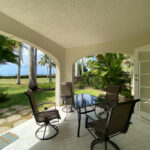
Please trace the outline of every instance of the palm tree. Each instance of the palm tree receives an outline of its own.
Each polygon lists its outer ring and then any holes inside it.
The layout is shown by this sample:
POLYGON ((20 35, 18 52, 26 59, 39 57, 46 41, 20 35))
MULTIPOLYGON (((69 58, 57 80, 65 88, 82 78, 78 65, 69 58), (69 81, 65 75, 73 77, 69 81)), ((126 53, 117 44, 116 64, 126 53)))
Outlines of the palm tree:
POLYGON ((37 48, 34 48, 34 54, 35 66, 35 75, 37 78, 37 48))
POLYGON ((30 45, 29 50, 29 88, 33 90, 37 90, 38 88, 36 77, 36 72, 35 74, 36 69, 35 64, 35 51, 34 47, 31 47, 30 45))
POLYGON ((21 42, 17 42, 17 40, 15 45, 17 46, 15 46, 17 50, 16 50, 18 54, 17 64, 18 66, 17 79, 16 85, 17 84, 21 84, 20 78, 21 68, 21 61, 23 61, 22 52, 23 44, 21 42))
POLYGON ((43 55, 38 63, 42 66, 48 65, 47 66, 47 71, 49 68, 49 83, 52 82, 52 74, 51 76, 52 72, 51 71, 53 66, 55 66, 55 65, 50 57, 45 54, 46 55, 43 55))
POLYGON ((18 57, 17 61, 18 69, 17 76, 17 80, 16 84, 21 84, 21 79, 20 81, 21 78, 21 74, 20 76, 21 70, 21 62, 23 62, 23 58, 22 54, 23 52, 23 48, 29 49, 28 48, 24 43, 18 42, 16 41, 15 47, 17 52, 18 57))
POLYGON ((84 70, 84 56, 81 60, 81 74, 83 74, 84 70))
POLYGON ((18 56, 14 53, 15 41, 4 36, 0 35, 0 64, 6 64, 7 62, 16 63, 17 63, 17 58, 18 56))

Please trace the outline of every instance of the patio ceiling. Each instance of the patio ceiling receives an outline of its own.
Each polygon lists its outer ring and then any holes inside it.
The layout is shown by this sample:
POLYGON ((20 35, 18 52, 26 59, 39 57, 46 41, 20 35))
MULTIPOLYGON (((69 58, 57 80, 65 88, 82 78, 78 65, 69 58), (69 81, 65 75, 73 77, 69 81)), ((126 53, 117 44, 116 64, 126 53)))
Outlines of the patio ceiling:
MULTIPOLYGON (((131 39, 138 39, 137 44, 144 41, 149 42, 150 36, 150 11, 149 7, 150 5, 150 1, 132 0, 127 0, 123 1, 117 0, 77 0, 44 0, 14 0, 8 1, 4 0, 0 0, 0 11, 10 17, 17 21, 50 40, 65 48, 70 48, 83 46, 114 41, 120 41, 125 40, 126 42, 131 39)), ((136 47, 136 44, 133 46, 136 47)))

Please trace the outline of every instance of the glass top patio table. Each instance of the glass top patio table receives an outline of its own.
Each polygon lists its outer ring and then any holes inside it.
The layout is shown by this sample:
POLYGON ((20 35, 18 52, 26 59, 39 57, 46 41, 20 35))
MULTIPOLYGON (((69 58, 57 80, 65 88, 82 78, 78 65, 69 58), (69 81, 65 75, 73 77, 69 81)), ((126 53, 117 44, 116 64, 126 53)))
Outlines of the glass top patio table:
POLYGON ((73 96, 75 97, 74 98, 72 103, 72 107, 76 109, 84 108, 87 107, 102 103, 105 103, 106 101, 106 100, 99 97, 94 96, 90 94, 77 94, 73 96))
POLYGON ((76 94, 72 100, 72 104, 71 104, 73 108, 77 110, 78 116, 78 124, 77 137, 81 136, 80 135, 80 127, 81 119, 81 115, 89 113, 95 111, 95 107, 89 110, 86 109, 86 107, 88 107, 96 105, 101 103, 105 103, 106 101, 106 100, 99 97, 94 96, 89 94, 76 94), (82 108, 84 108, 84 111, 81 111, 82 108))

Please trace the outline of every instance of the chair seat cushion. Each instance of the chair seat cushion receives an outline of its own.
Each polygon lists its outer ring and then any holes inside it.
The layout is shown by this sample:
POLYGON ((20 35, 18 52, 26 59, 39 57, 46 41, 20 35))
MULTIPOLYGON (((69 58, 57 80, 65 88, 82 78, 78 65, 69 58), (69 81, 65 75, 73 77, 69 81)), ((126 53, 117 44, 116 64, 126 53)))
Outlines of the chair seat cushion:
POLYGON ((99 137, 104 137, 106 127, 107 123, 107 119, 102 119, 92 122, 90 122, 89 125, 93 130, 99 137))
POLYGON ((38 114, 37 115, 36 117, 38 122, 44 122, 48 120, 50 121, 51 120, 56 119, 60 119, 59 111, 56 109, 51 109, 53 110, 44 111, 38 114))

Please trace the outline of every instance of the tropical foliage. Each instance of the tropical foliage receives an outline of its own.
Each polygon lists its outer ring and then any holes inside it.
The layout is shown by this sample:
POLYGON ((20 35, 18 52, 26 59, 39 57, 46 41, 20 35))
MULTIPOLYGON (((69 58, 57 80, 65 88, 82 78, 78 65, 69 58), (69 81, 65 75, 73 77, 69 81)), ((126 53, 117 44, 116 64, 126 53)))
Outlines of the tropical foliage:
POLYGON ((128 66, 130 65, 129 61, 126 60, 126 55, 122 54, 107 53, 105 54, 101 54, 97 55, 91 59, 90 58, 87 64, 90 71, 88 72, 84 72, 81 78, 80 82, 85 84, 86 86, 90 86, 97 89, 105 89, 108 85, 109 84, 118 84, 122 86, 122 89, 126 89, 126 85, 129 84, 130 84, 131 78, 130 80, 129 72, 125 71, 124 66, 128 66))
POLYGON ((55 65, 51 58, 45 54, 46 55, 43 55, 40 59, 38 63, 42 66, 45 66, 46 64, 47 68, 47 73, 48 71, 49 69, 49 83, 52 83, 52 71, 51 73, 52 67, 55 67, 55 65))
POLYGON ((4 36, 0 35, 0 64, 6 64, 7 62, 16 63, 17 63, 17 55, 13 53, 15 52, 13 52, 15 45, 15 41, 4 36))

